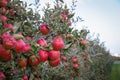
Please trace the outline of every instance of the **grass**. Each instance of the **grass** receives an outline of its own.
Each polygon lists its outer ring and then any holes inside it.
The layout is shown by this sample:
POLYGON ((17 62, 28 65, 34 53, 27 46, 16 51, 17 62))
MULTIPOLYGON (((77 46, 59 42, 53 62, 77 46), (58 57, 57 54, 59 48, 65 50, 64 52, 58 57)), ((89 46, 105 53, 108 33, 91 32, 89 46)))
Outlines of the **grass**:
POLYGON ((112 67, 111 76, 111 80, 120 80, 120 61, 115 61, 112 67))

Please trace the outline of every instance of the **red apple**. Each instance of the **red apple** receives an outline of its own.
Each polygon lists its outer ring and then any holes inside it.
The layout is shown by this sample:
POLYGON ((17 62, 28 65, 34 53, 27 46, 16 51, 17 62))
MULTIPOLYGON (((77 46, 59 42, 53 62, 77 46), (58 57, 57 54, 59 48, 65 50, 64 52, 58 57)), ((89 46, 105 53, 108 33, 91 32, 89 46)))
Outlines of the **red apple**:
POLYGON ((23 80, 28 80, 28 75, 26 73, 23 77, 23 80))
POLYGON ((4 28, 7 28, 11 30, 12 32, 13 30, 13 25, 11 24, 6 24, 5 23, 4 28))
POLYGON ((65 13, 62 13, 61 15, 63 20, 66 20, 67 16, 65 13))
POLYGON ((2 36, 2 39, 7 38, 12 36, 7 32, 3 33, 5 34, 2 34, 1 38, 2 36))
POLYGON ((47 44, 44 38, 40 38, 37 42, 37 44, 42 45, 40 46, 46 47, 47 45, 47 44))
POLYGON ((65 61, 67 60, 66 56, 62 56, 62 60, 65 61))
POLYGON ((41 62, 45 62, 48 58, 48 52, 45 50, 40 50, 38 54, 39 54, 39 59, 41 62))
POLYGON ((19 53, 22 53, 24 50, 26 44, 25 43, 22 39, 19 39, 18 41, 17 39, 14 50, 19 53))
POLYGON ((57 36, 52 42, 53 49, 56 50, 62 50, 64 47, 64 43, 61 37, 62 36, 57 36))
POLYGON ((44 35, 47 35, 49 32, 49 28, 48 30, 47 24, 43 24, 39 26, 41 27, 39 28, 41 33, 44 35))
POLYGON ((2 7, 1 10, 3 15, 6 11, 6 8, 2 7))
POLYGON ((78 61, 77 58, 73 58, 72 61, 74 63, 76 63, 78 61))
POLYGON ((16 40, 14 37, 10 36, 9 36, 5 38, 3 38, 3 44, 6 49, 11 49, 15 48, 16 40))
POLYGON ((0 43, 0 57, 1 59, 5 59, 7 56, 11 54, 11 51, 10 50, 6 50, 0 43))
POLYGON ((81 42, 81 44, 85 46, 87 43, 86 39, 83 39, 81 42))
POLYGON ((29 58, 29 64, 32 66, 37 66, 39 64, 39 60, 35 55, 31 55, 29 58))
POLYGON ((5 62, 10 62, 8 61, 12 60, 13 57, 12 54, 9 54, 9 55, 5 57, 2 61, 5 62))
POLYGON ((4 15, 0 15, 1 21, 5 23, 7 21, 7 17, 4 15))
POLYGON ((31 47, 30 44, 25 44, 24 49, 23 47, 23 52, 22 53, 30 52, 31 51, 31 47))
POLYGON ((60 58, 59 58, 55 60, 50 60, 49 62, 50 66, 55 67, 59 65, 60 63, 60 58))
POLYGON ((52 50, 50 51, 49 51, 48 55, 50 60, 55 60, 59 58, 60 58, 60 52, 58 51, 52 50))
POLYGON ((6 0, 0 0, 0 9, 2 7, 6 7, 8 3, 6 0))
POLYGON ((79 69, 79 65, 77 64, 73 64, 73 68, 75 69, 79 69))
POLYGON ((5 80, 5 76, 3 72, 0 71, 0 80, 5 80))
POLYGON ((27 65, 27 59, 25 58, 23 59, 18 59, 18 65, 23 68, 25 68, 27 65))

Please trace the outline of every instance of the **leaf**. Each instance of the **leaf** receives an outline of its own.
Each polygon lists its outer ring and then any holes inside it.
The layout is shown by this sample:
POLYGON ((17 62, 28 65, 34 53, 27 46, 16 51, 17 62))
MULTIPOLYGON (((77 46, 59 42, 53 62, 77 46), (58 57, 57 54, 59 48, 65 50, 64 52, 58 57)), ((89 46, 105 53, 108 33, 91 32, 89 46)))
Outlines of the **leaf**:
POLYGON ((63 3, 65 2, 62 0, 58 0, 63 3))
POLYGON ((92 65, 93 63, 93 61, 89 58, 86 60, 91 63, 92 65))
POLYGON ((23 36, 18 34, 14 34, 13 37, 16 39, 23 39, 25 37, 23 36))
POLYGON ((32 4, 32 3, 28 5, 30 6, 34 4, 32 4))
POLYGON ((65 45, 64 49, 67 49, 71 47, 72 45, 72 43, 65 45))
POLYGON ((70 14, 66 17, 71 18, 73 17, 75 13, 71 14, 70 14))
POLYGON ((11 29, 7 28, 3 30, 2 33, 2 34, 10 30, 11 29))
POLYGON ((19 28, 20 27, 22 22, 16 22, 14 23, 14 27, 13 30, 15 34, 19 28))
POLYGON ((31 72, 30 77, 29 79, 32 80, 34 79, 34 76, 31 72))
POLYGON ((24 25, 29 26, 31 26, 30 22, 25 22, 24 25))

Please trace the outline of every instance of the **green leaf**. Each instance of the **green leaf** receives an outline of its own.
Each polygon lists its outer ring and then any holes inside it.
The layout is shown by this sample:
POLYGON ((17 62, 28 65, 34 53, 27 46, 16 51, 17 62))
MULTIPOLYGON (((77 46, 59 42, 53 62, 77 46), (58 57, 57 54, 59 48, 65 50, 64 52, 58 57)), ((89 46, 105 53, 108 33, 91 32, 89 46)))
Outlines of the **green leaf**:
POLYGON ((93 61, 89 58, 86 60, 91 63, 92 65, 93 63, 93 61))
POLYGON ((16 33, 20 27, 22 22, 15 22, 14 24, 14 28, 13 29, 14 33, 16 33))
POLYGON ((72 43, 65 45, 64 49, 67 49, 71 47, 73 43, 72 43))
POLYGON ((62 0, 58 0, 63 3, 65 2, 62 0))
POLYGON ((31 72, 30 76, 30 80, 33 80, 34 78, 34 76, 31 72))
POLYGON ((74 13, 72 14, 70 14, 66 17, 71 18, 76 14, 74 13))
POLYGON ((18 34, 14 34, 13 37, 16 39, 23 39, 25 37, 23 36, 18 34))

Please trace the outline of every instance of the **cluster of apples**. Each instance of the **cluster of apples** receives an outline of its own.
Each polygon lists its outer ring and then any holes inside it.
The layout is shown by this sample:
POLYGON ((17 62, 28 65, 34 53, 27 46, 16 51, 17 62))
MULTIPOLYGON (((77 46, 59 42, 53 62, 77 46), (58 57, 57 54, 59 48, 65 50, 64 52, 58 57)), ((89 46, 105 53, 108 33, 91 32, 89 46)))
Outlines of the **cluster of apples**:
POLYGON ((30 44, 26 43, 21 39, 17 39, 10 35, 9 32, 7 32, 1 35, 0 36, 1 40, 0 49, 0 61, 7 62, 11 60, 12 58, 12 50, 13 50, 17 53, 23 53, 23 54, 28 52, 32 50, 31 49, 30 44))
MULTIPOLYGON (((61 36, 56 36, 53 40, 51 44, 52 44, 52 48, 54 48, 48 51, 46 50, 40 50, 39 53, 39 59, 41 62, 45 62, 47 59, 49 62, 50 66, 54 67, 60 64, 60 49, 61 51, 64 47, 64 43, 61 36)), ((47 24, 43 24, 39 26, 41 27, 39 28, 41 33, 44 35, 47 35, 49 32, 50 31, 48 27, 47 28, 47 24)), ((37 44, 42 45, 40 46, 46 47, 47 45, 46 40, 44 38, 40 38, 37 42, 37 44)))
MULTIPOLYGON (((28 62, 31 66, 35 66, 39 65, 40 62, 44 62, 48 60, 50 66, 54 67, 59 65, 60 63, 60 49, 61 51, 64 47, 64 43, 61 37, 62 36, 57 36, 54 40, 53 38, 52 44, 51 42, 53 49, 49 50, 47 50, 44 48, 48 46, 46 40, 43 38, 39 38, 36 42, 36 43, 38 46, 42 46, 43 48, 44 49, 40 49, 38 52, 38 56, 37 56, 34 54, 33 54, 30 56, 29 56, 28 60, 27 58, 19 59, 18 60, 18 65, 23 68, 26 68, 28 62)), ((49 32, 49 28, 48 30, 47 24, 41 24, 39 28, 41 33, 43 34, 41 35, 47 35, 49 32)))
POLYGON ((76 58, 72 58, 73 66, 74 69, 79 69, 79 66, 77 62, 78 62, 78 59, 76 58))
POLYGON ((7 28, 9 28, 12 32, 13 28, 13 25, 11 23, 7 23, 10 22, 7 20, 9 20, 6 15, 9 14, 13 17, 15 16, 15 11, 11 8, 6 8, 8 4, 9 5, 10 4, 6 1, 8 0, 0 0, 0 19, 3 24, 4 22, 4 26, 2 27, 7 28))
MULTIPOLYGON (((78 61, 79 60, 75 57, 71 59, 71 61, 73 64, 73 68, 75 69, 79 69, 78 61)), ((62 56, 62 60, 65 61, 67 60, 67 57, 66 56, 62 56)))
POLYGON ((3 30, 8 29, 7 32, 5 32, 1 34, 0 35, 0 61, 5 62, 7 62, 11 60, 12 58, 12 50, 13 50, 17 53, 25 53, 30 51, 31 49, 30 45, 27 43, 26 43, 21 39, 17 39, 10 34, 13 30, 13 25, 11 23, 7 23, 9 22, 7 17, 6 16, 8 12, 13 11, 9 9, 7 11, 6 7, 8 4, 7 0, 0 0, 0 8, 1 12, 0 15, 0 19, 3 24, 2 28, 3 30))
MULTIPOLYGON (((10 29, 6 31, 8 32, 6 32, 2 34, 0 34, 0 61, 3 62, 9 62, 13 57, 12 52, 18 53, 19 54, 23 54, 23 55, 31 51, 32 49, 31 50, 31 45, 30 43, 26 43, 23 39, 19 39, 12 35, 11 36, 11 32, 13 32, 14 28, 13 30, 14 26, 10 23, 8 23, 9 21, 7 20, 9 20, 6 16, 7 14, 5 13, 11 13, 11 16, 14 16, 15 13, 14 12, 12 9, 6 10, 6 7, 8 4, 7 0, 0 0, 0 9, 2 12, 0 14, 0 20, 3 24, 3 29, 10 29)), ((46 40, 43 38, 38 39, 36 42, 36 44, 40 45, 40 46, 44 47, 44 48, 39 50, 38 52, 38 56, 37 56, 34 54, 30 55, 28 58, 24 57, 25 58, 20 58, 16 61, 19 61, 17 62, 19 66, 25 69, 26 69, 26 68, 29 62, 29 65, 34 67, 35 66, 39 65, 40 62, 43 62, 48 61, 50 66, 55 67, 59 65, 60 63, 60 58, 61 52, 60 52, 64 47, 64 41, 63 41, 61 36, 59 35, 57 36, 53 39, 51 43, 52 47, 52 49, 50 50, 43 49, 46 47, 48 46, 46 40)), ((47 24, 41 24, 39 28, 39 29, 43 36, 44 35, 48 35, 50 31, 47 24)), ((73 66, 74 69, 78 69, 79 67, 79 65, 77 63, 77 58, 73 58, 72 61, 74 63, 73 66)), ((61 16, 63 20, 66 20, 67 19, 67 15, 64 13, 62 13, 61 16)), ((3 72, 0 72, 0 79, 4 80, 5 79, 1 79, 5 77, 3 72), (2 74, 2 78, 1 76, 2 74)), ((86 45, 86 41, 82 39, 81 44, 86 45)), ((26 75, 24 75, 24 80, 28 80, 28 76, 26 75)), ((66 57, 62 57, 62 59, 66 60, 66 57)), ((68 24, 71 24, 70 20, 69 22, 68 20, 68 24)))

